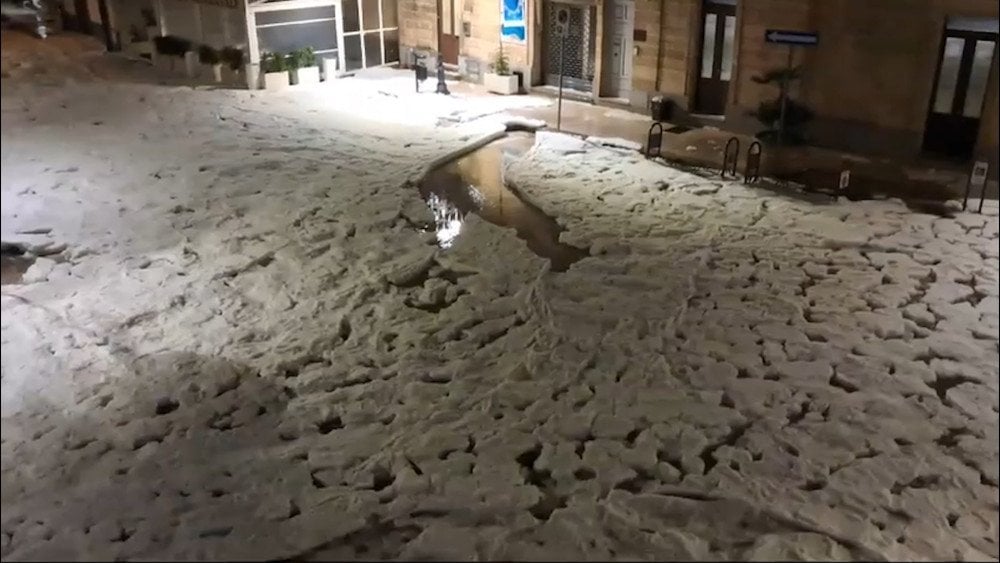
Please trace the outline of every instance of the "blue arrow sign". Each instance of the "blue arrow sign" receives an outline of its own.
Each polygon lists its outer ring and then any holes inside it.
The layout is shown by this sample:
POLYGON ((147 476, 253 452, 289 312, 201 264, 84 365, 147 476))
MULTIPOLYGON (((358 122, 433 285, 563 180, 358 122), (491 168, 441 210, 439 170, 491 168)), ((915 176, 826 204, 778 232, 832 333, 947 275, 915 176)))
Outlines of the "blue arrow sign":
POLYGON ((807 32, 783 30, 776 30, 768 29, 765 33, 765 40, 769 43, 808 46, 814 46, 818 44, 818 34, 813 32, 807 32))

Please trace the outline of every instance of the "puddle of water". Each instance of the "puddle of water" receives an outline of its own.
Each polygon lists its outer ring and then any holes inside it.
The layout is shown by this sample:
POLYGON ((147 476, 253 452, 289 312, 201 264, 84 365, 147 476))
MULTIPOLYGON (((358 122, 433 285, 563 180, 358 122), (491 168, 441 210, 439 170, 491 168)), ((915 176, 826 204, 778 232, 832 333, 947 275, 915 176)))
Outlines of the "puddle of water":
POLYGON ((16 284, 21 282, 24 274, 34 261, 33 257, 27 256, 23 248, 18 245, 4 242, 0 251, 0 285, 16 284))
POLYGON ((503 160, 525 152, 533 146, 534 138, 529 134, 514 134, 489 144, 453 162, 432 171, 420 182, 419 190, 435 216, 438 241, 441 248, 449 248, 460 234, 466 216, 472 212, 491 224, 515 229, 519 238, 525 240, 529 249, 535 254, 550 259, 553 271, 564 271, 573 263, 588 255, 587 250, 560 242, 559 235, 562 229, 556 221, 507 186, 503 176, 503 160))

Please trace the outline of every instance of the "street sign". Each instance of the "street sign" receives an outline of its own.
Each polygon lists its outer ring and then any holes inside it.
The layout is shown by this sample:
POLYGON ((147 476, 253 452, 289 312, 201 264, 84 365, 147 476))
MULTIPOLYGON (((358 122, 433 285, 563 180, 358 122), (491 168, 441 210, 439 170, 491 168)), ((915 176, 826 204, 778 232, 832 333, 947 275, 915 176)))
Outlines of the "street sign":
POLYGON ((569 12, 567 8, 559 8, 557 12, 556 23, 556 35, 560 37, 566 37, 569 33, 569 12))
POLYGON ((974 165, 971 176, 971 183, 974 187, 981 188, 985 185, 988 171, 988 162, 982 161, 977 161, 974 165))
POLYGON ((818 34, 814 32, 808 32, 785 30, 778 30, 768 29, 765 33, 765 40, 769 43, 804 46, 816 46, 818 43, 818 34))
POLYGON ((968 206, 968 200, 971 194, 973 187, 978 188, 980 193, 980 203, 977 212, 982 213, 983 206, 985 199, 985 186, 988 174, 989 167, 989 163, 985 161, 976 161, 968 180, 967 183, 963 200, 962 211, 966 210, 968 206))
POLYGON ((840 175, 839 184, 839 188, 841 192, 845 191, 849 187, 850 179, 850 170, 843 170, 840 175))
POLYGON ((565 60, 566 40, 569 34, 569 27, 570 15, 567 7, 558 8, 556 20, 556 32, 560 39, 559 62, 559 78, 557 110, 557 123, 556 130, 561 132, 561 116, 563 93, 564 67, 565 60))

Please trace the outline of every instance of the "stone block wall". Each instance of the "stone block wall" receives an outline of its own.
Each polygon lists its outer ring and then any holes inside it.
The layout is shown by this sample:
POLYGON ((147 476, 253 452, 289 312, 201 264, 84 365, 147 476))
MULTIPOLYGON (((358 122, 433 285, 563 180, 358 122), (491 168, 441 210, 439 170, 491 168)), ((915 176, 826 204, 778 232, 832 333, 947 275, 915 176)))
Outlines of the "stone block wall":
POLYGON ((438 46, 437 25, 437 0, 398 0, 399 27, 401 52, 410 49, 436 51, 438 46))
POLYGON ((658 93, 671 99, 683 108, 687 108, 692 92, 692 64, 696 66, 697 42, 700 36, 700 0, 635 0, 635 30, 645 32, 646 40, 633 43, 637 50, 633 58, 633 90, 631 104, 638 108, 645 108, 649 98, 658 93))

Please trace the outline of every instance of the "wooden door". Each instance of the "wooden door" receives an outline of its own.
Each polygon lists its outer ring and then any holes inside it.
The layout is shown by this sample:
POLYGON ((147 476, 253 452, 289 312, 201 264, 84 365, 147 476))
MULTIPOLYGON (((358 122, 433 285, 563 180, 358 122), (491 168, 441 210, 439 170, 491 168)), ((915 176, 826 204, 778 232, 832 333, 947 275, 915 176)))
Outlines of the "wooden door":
POLYGON ((925 129, 923 147, 925 151, 947 157, 962 159, 970 158, 975 147, 988 79, 997 41, 997 34, 977 31, 946 29, 939 57, 932 97, 925 129))
POLYGON ((75 19, 77 30, 85 34, 91 34, 91 20, 89 12, 89 4, 88 0, 74 0, 75 14, 75 19))
POLYGON ((461 18, 460 3, 455 0, 438 0, 438 14, 439 50, 443 63, 457 65, 459 52, 459 36, 461 25, 461 18))
POLYGON ((736 23, 735 2, 724 2, 706 1, 704 5, 701 30, 702 35, 699 72, 694 103, 695 111, 699 113, 720 115, 725 113, 728 88, 732 73, 736 23))
POLYGON ((610 79, 603 82, 609 85, 608 95, 615 97, 628 98, 632 85, 632 60, 634 21, 635 12, 633 0, 615 0, 612 7, 613 13, 611 20, 611 45, 607 57, 609 71, 611 75, 610 79))

